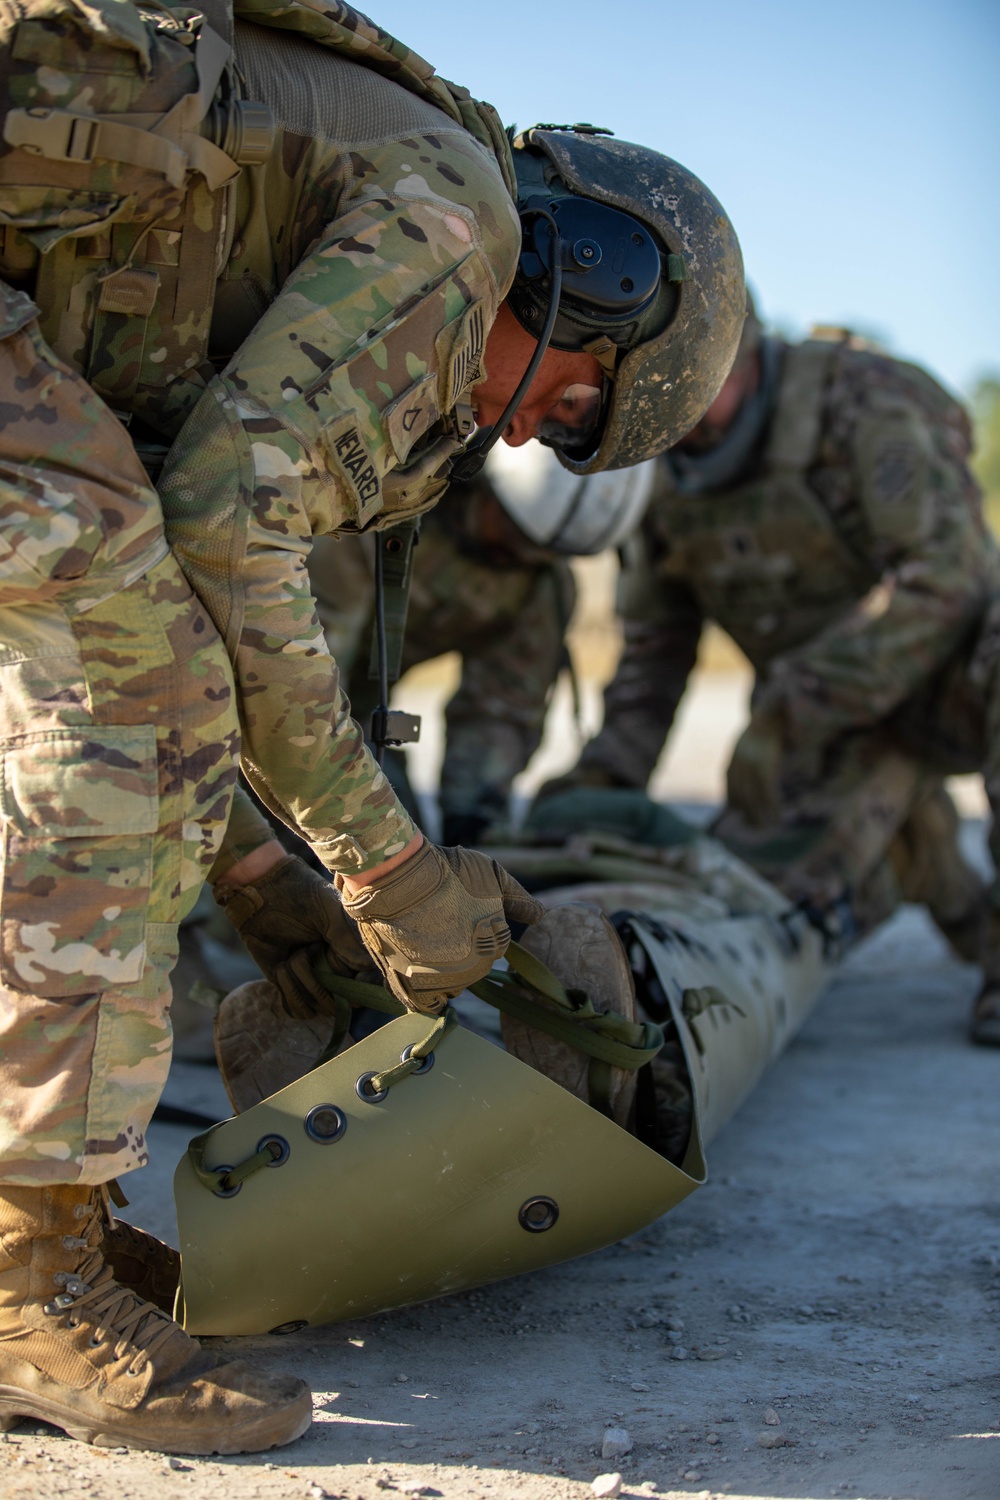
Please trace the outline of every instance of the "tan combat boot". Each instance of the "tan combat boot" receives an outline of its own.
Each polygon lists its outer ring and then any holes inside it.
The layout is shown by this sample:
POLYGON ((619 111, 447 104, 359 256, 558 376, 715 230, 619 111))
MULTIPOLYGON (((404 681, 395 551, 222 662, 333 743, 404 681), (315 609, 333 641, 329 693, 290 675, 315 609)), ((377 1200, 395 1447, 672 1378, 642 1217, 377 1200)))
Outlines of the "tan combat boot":
POLYGON ((106 1189, 101 1189, 104 1198, 105 1228, 101 1249, 115 1280, 142 1300, 151 1302, 168 1316, 172 1316, 180 1275, 181 1260, 179 1252, 149 1233, 126 1221, 114 1218, 106 1198, 106 1189))
POLYGON ((895 870, 904 901, 924 906, 958 958, 973 963, 980 961, 988 917, 987 887, 978 873, 968 864, 960 846, 960 817, 949 792, 938 785, 914 807, 889 847, 889 859, 895 870))
POLYGON ((61 1185, 32 1187, 0 1185, 0 1430, 9 1430, 22 1416, 51 1423, 90 1443, 195 1455, 259 1451, 290 1442, 302 1434, 311 1422, 311 1397, 305 1383, 293 1377, 258 1374, 244 1362, 219 1362, 154 1306, 118 1284, 104 1258, 105 1208, 100 1188, 61 1185))

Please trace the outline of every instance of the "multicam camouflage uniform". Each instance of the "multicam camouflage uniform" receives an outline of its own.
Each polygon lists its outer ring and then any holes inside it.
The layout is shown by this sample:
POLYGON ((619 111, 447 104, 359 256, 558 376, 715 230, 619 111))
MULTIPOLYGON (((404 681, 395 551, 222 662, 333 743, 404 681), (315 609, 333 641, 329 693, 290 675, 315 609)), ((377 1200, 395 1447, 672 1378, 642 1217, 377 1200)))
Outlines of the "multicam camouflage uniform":
MULTIPOLYGON (((462 654, 461 681, 446 710, 446 744, 440 796, 445 844, 475 842, 486 827, 505 814, 512 780, 527 764, 540 742, 550 693, 566 658, 564 637, 576 596, 569 563, 533 545, 504 515, 486 476, 474 482, 452 485, 443 501, 422 523, 419 545, 415 550, 402 662, 403 670, 453 650, 462 654)), ((336 638, 353 712, 366 725, 377 702, 377 685, 368 675, 373 586, 366 556, 358 542, 318 539, 309 562, 310 576, 331 647, 336 638)))
POLYGON ((476 372, 484 338, 514 269, 519 243, 518 221, 493 159, 466 131, 394 84, 293 38, 238 24, 235 49, 250 92, 274 104, 281 129, 280 146, 250 184, 220 296, 231 345, 248 334, 228 368, 198 404, 169 458, 160 486, 172 546, 228 645, 240 694, 244 768, 261 798, 297 827, 329 868, 357 874, 405 847, 414 833, 351 719, 316 615, 305 564, 312 535, 366 530, 373 522, 415 514, 440 496, 458 439, 448 417, 476 372))
POLYGON ((144 1130, 170 1065, 169 973, 176 956, 176 923, 191 905, 219 848, 237 771, 239 742, 229 662, 209 619, 166 546, 157 498, 118 421, 87 385, 54 356, 39 334, 33 306, 25 295, 2 287, 0 393, 4 416, 0 439, 0 646, 3 741, 3 857, 0 1156, 5 1181, 101 1181, 146 1161, 144 1130))
POLYGON ((583 752, 580 774, 625 786, 646 784, 686 686, 704 620, 716 620, 745 651, 757 673, 750 729, 733 762, 775 746, 778 820, 761 826, 760 809, 733 800, 716 830, 741 854, 795 895, 828 896, 838 886, 869 887, 867 920, 877 920, 900 894, 927 899, 945 930, 962 924, 977 882, 950 851, 957 821, 939 779, 946 773, 985 768, 991 799, 997 799, 996 629, 983 624, 1000 579, 999 553, 984 524, 978 491, 966 465, 971 442, 966 415, 924 371, 862 348, 843 336, 770 347, 774 381, 754 447, 735 474, 695 487, 672 455, 663 461, 642 538, 623 580, 626 646, 615 678, 605 694, 605 727, 583 752), (891 850, 898 877, 880 860, 903 824, 913 845, 942 840, 922 882, 907 865, 906 839, 891 850), (941 861, 955 873, 951 888, 941 878, 941 861))
MULTIPOLYGON (((221 849, 243 729, 244 766, 262 796, 300 828, 329 867, 357 874, 407 845, 414 828, 374 764, 350 715, 311 600, 305 562, 313 533, 356 532, 422 508, 439 495, 458 439, 452 414, 476 375, 484 339, 512 275, 521 237, 488 117, 400 46, 340 3, 286 5, 279 23, 353 52, 372 68, 247 21, 237 25, 236 55, 250 94, 273 104, 279 130, 265 162, 242 171, 198 133, 221 69, 219 48, 197 39, 201 13, 144 11, 112 1, 34 0, 5 14, 6 151, 0 158, 0 329, 3 819, 0 1180, 100 1182, 145 1161, 144 1131, 169 1065, 168 974, 176 949, 175 928, 221 849), (125 431, 107 404, 172 447, 160 488, 164 516, 125 431), (158 118, 182 101, 164 136, 110 122, 100 150, 72 110, 83 95, 93 113, 158 118), (213 286, 221 265, 219 295, 205 364, 213 286)), ((267 834, 244 807, 222 857, 228 865, 267 834)))

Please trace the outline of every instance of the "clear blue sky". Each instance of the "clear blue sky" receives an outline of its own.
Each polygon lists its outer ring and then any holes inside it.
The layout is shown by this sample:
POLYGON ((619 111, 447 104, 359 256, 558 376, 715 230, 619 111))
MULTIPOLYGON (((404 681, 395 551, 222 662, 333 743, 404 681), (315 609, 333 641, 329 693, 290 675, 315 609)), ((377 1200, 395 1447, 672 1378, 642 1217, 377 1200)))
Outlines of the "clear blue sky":
POLYGON ((361 0, 361 8, 449 76, 495 104, 507 123, 591 121, 674 156, 701 176, 726 206, 741 237, 747 269, 766 316, 797 333, 816 321, 843 323, 881 332, 893 351, 926 363, 952 386, 966 392, 983 370, 1000 370, 1000 4, 995 0, 845 0, 821 5, 814 0, 689 0, 685 3, 633 0, 510 0, 505 4, 444 0, 422 8, 396 0, 361 0))

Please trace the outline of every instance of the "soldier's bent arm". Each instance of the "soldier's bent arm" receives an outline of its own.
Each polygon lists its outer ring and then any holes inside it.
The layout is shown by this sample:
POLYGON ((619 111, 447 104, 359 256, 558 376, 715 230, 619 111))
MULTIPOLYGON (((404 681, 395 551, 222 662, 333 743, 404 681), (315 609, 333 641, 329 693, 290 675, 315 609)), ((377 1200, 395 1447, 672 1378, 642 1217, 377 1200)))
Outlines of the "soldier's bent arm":
MULTIPOLYGON (((969 436, 964 414, 921 372, 902 367, 913 390, 882 390, 870 371, 863 403, 841 400, 850 462, 845 471, 845 519, 872 565, 873 585, 858 602, 812 640, 776 659, 755 693, 754 709, 778 714, 787 748, 813 749, 843 730, 871 726, 893 712, 965 643, 1000 581, 1000 556, 983 518, 980 493, 968 469, 969 436), (920 382, 935 398, 931 406, 920 382)), ((876 375, 881 362, 871 361, 876 375)))
POLYGON ((616 673, 604 693, 604 723, 598 735, 584 748, 580 766, 605 772, 616 784, 641 788, 648 782, 669 733, 695 661, 704 619, 693 594, 684 585, 656 574, 654 544, 632 542, 619 585, 619 608, 623 618, 624 642, 616 673))
POLYGON ((550 696, 565 657, 564 638, 576 597, 570 568, 560 560, 550 566, 534 568, 530 589, 513 620, 498 620, 494 630, 483 633, 463 651, 461 684, 446 708, 447 742, 441 782, 441 808, 446 818, 473 814, 486 824, 504 815, 514 777, 525 768, 540 743, 550 696))
MULTIPOLYGON (((376 143, 324 163, 327 195, 344 186, 320 232, 227 368, 204 395, 174 445, 160 485, 171 545, 226 642, 238 685, 245 771, 264 801, 301 831, 327 867, 348 874, 364 872, 406 847, 415 832, 353 723, 314 608, 305 562, 313 535, 356 530, 424 507, 438 496, 455 442, 447 427, 452 406, 476 368, 481 346, 514 270, 520 235, 512 204, 485 149, 442 117, 440 129, 426 137, 376 143)), ((274 194, 288 196, 280 160, 245 226, 248 242, 274 194)), ((298 200, 290 236, 307 233, 317 209, 298 200)), ((317 185, 301 179, 295 186, 304 199, 317 185)))

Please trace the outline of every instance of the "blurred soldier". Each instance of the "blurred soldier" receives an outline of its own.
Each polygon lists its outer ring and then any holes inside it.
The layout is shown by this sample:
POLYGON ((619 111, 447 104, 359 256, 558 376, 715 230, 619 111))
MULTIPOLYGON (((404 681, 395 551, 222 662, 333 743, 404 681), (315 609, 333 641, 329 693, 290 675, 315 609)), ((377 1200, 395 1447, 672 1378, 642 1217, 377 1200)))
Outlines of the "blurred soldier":
POLYGON ((239 0, 236 32, 224 0, 195 11, 115 0, 16 0, 3 11, 0 297, 3 910, 0 944, 0 1427, 29 1414, 90 1440, 193 1453, 262 1448, 297 1437, 312 1416, 307 1387, 205 1353, 142 1295, 162 1296, 164 1247, 109 1226, 106 1184, 147 1159, 145 1129, 170 1064, 169 981, 178 927, 210 869, 228 913, 293 1010, 311 1004, 304 952, 322 942, 359 946, 328 881, 285 853, 246 803, 227 828, 239 760, 264 802, 304 836, 336 880, 387 983, 406 1005, 435 1012, 507 947, 510 918, 532 919, 537 907, 493 861, 426 844, 380 774, 347 707, 314 610, 304 563, 313 534, 364 530, 415 515, 438 498, 476 420, 517 442, 541 434, 581 472, 635 462, 687 431, 718 389, 736 346, 742 275, 736 236, 710 193, 665 157, 582 130, 531 131, 512 147, 496 116, 346 4, 239 0), (156 495, 135 448, 169 450, 156 495), (651 390, 672 393, 650 413, 651 390))
MULTIPOLYGON (((582 478, 568 472, 550 451, 533 442, 522 448, 497 448, 476 480, 453 483, 444 499, 423 522, 414 560, 401 662, 402 671, 453 650, 461 654, 461 680, 445 711, 446 737, 440 795, 444 844, 475 844, 488 826, 506 816, 512 781, 525 768, 540 743, 547 707, 561 668, 571 668, 565 637, 576 597, 568 556, 590 555, 619 546, 641 518, 652 482, 653 462, 582 478)), ((328 642, 347 677, 347 691, 356 720, 366 726, 377 703, 377 686, 369 672, 373 588, 367 547, 318 537, 310 557, 310 577, 328 642)), ((416 808, 403 758, 389 754, 385 765, 407 807, 416 808)))
POLYGON ((653 501, 622 585, 626 643, 616 676, 605 693, 605 723, 569 779, 579 784, 644 787, 663 745, 692 667, 703 622, 713 619, 737 641, 757 672, 750 722, 736 747, 728 773, 728 805, 715 832, 794 897, 826 901, 838 887, 849 887, 863 928, 887 915, 899 898, 923 901, 960 955, 977 958, 986 921, 986 987, 972 1018, 973 1039, 1000 1044, 1000 892, 989 901, 958 850, 958 817, 940 778, 945 774, 984 768, 992 804, 1000 791, 995 687, 997 630, 988 608, 1000 582, 997 548, 984 523, 979 491, 969 471, 970 432, 966 414, 925 371, 873 351, 839 330, 821 330, 799 346, 765 336, 751 306, 738 359, 718 398, 692 433, 661 459, 653 501))

